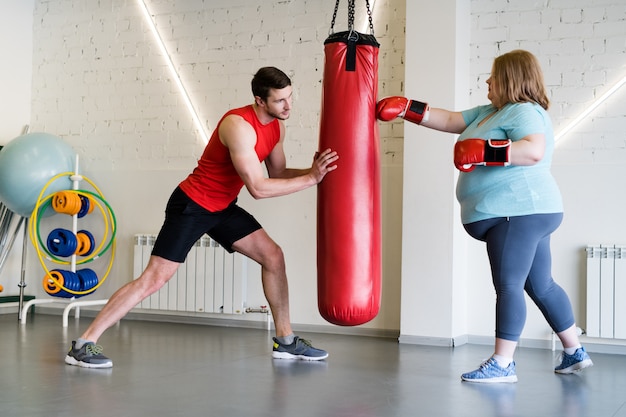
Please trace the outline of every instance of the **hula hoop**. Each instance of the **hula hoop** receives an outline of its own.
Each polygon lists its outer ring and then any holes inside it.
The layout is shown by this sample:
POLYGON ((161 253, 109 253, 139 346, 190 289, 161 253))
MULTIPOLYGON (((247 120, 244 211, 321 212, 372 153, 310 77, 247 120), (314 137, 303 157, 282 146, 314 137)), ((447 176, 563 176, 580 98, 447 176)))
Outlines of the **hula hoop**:
MULTIPOLYGON (((116 220, 115 216, 110 206, 106 201, 96 194, 92 192, 84 190, 66 190, 82 196, 91 195, 101 200, 107 207, 111 223, 112 235, 103 250, 103 247, 108 237, 109 223, 102 205, 94 199, 93 202, 99 209, 103 217, 104 225, 104 233, 101 242, 97 248, 93 250, 91 255, 87 256, 75 263, 78 265, 88 263, 98 258, 110 248, 115 237, 117 229, 116 220)), ((33 228, 32 240, 36 236, 41 246, 48 256, 50 261, 60 264, 70 264, 70 262, 58 258, 48 250, 41 238, 40 229, 41 218, 38 213, 51 206, 51 199, 54 197, 54 193, 45 197, 35 208, 39 209, 35 221, 32 222, 33 228)))
MULTIPOLYGON (((92 251, 95 255, 75 264, 81 264, 96 259, 109 249, 111 249, 111 256, 105 273, 102 278, 94 287, 84 291, 77 291, 67 288, 53 276, 51 272, 46 266, 39 243, 41 237, 39 233, 39 222, 38 215, 40 210, 45 202, 49 203, 54 193, 42 199, 45 190, 56 180, 64 176, 73 176, 77 174, 70 172, 65 172, 56 175, 49 180, 42 189, 38 197, 35 207, 32 212, 31 216, 32 220, 29 225, 29 234, 39 260, 46 273, 44 280, 47 279, 51 282, 58 288, 70 294, 81 296, 93 293, 97 289, 105 282, 111 270, 115 256, 116 243, 115 238, 117 226, 115 216, 112 209, 102 194, 99 188, 89 179, 81 175, 80 177, 89 183, 97 192, 97 194, 86 190, 67 190, 84 196, 93 195, 107 206, 107 210, 111 220, 110 226, 112 230, 111 237, 105 248, 101 252, 100 250, 107 238, 103 238, 98 250, 92 251)), ((107 227, 105 229, 105 236, 108 236, 109 223, 102 206, 96 199, 94 202, 100 209, 107 227)), ((70 262, 64 261, 67 265, 70 262)))

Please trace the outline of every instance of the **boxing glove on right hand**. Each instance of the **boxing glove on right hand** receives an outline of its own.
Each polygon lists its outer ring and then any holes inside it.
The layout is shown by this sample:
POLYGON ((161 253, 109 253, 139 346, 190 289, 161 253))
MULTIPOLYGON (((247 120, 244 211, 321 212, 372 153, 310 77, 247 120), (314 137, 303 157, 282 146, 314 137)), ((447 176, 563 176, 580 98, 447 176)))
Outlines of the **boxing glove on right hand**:
POLYGON ((512 141, 509 139, 491 139, 487 140, 475 138, 471 138, 456 142, 454 149, 454 163, 457 169, 463 172, 471 172, 477 165, 488 166, 506 166, 510 165, 510 152, 512 141))
POLYGON ((377 104, 376 109, 376 115, 379 120, 386 121, 390 121, 398 117, 400 117, 411 122, 418 124, 428 121, 430 107, 427 103, 411 100, 404 97, 396 96, 392 96, 381 99, 377 104))

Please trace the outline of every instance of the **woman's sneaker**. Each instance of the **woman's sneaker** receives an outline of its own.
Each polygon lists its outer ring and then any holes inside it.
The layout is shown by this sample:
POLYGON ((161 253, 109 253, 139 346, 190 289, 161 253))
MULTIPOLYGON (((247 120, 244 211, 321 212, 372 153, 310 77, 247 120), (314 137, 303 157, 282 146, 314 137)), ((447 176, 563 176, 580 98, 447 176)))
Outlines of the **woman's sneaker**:
POLYGON ((282 344, 275 338, 273 338, 274 342, 273 347, 272 357, 279 359, 297 359, 311 361, 315 361, 322 360, 328 357, 328 353, 323 350, 315 348, 312 346, 310 341, 295 336, 294 341, 289 345, 282 344))
POLYGON ((561 363, 553 370, 557 373, 564 374, 570 374, 577 371, 581 370, 585 368, 593 366, 593 363, 586 351, 583 347, 579 347, 572 355, 562 352, 561 359, 561 363))
POLYGON ((501 367, 494 358, 489 358, 480 365, 478 369, 461 375, 461 379, 468 382, 487 383, 513 383, 517 382, 517 378, 515 368, 515 363, 513 362, 506 368, 501 367))
POLYGON ((113 365, 111 360, 102 354, 102 347, 91 342, 86 342, 80 349, 76 349, 75 346, 76 342, 72 340, 72 346, 66 356, 65 361, 66 364, 78 366, 86 368, 111 368, 113 365))

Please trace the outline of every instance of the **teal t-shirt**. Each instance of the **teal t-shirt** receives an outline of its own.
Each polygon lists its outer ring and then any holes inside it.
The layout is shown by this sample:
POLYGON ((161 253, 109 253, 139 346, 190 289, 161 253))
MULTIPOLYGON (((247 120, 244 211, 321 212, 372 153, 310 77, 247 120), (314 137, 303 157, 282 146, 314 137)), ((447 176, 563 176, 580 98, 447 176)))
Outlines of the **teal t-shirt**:
POLYGON ((550 117, 542 107, 533 103, 517 103, 506 105, 498 111, 491 105, 480 106, 461 112, 468 128, 458 137, 459 141, 469 138, 496 139, 510 139, 515 142, 530 134, 541 133, 545 135, 546 146, 543 159, 535 165, 529 166, 487 167, 478 165, 472 172, 461 172, 457 184, 456 195, 461 207, 461 223, 465 224, 496 217, 509 217, 535 214, 558 213, 564 211, 560 191, 550 171, 551 163, 554 150, 554 136, 550 117), (493 116, 479 126, 480 122, 494 112, 493 116))

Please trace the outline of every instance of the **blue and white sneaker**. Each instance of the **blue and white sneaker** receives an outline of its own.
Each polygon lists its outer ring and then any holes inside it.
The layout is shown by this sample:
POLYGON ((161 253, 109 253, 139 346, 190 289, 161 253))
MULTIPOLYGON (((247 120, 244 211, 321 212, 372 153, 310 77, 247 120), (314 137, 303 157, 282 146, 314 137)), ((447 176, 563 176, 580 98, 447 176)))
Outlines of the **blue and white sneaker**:
POLYGON ((593 363, 586 351, 583 347, 579 347, 572 355, 562 352, 561 359, 561 363, 553 370, 557 373, 564 374, 570 374, 574 372, 579 371, 585 368, 593 366, 593 363))
POLYGON ((294 341, 289 345, 282 344, 275 338, 273 338, 274 342, 273 347, 272 357, 278 359, 297 359, 309 361, 316 361, 325 359, 329 356, 326 351, 319 349, 313 347, 310 341, 295 336, 294 341))
POLYGON ((515 362, 513 362, 506 368, 501 367, 494 358, 489 358, 480 365, 478 369, 461 375, 462 381, 481 383, 514 383, 518 380, 516 375, 515 366, 515 362))

